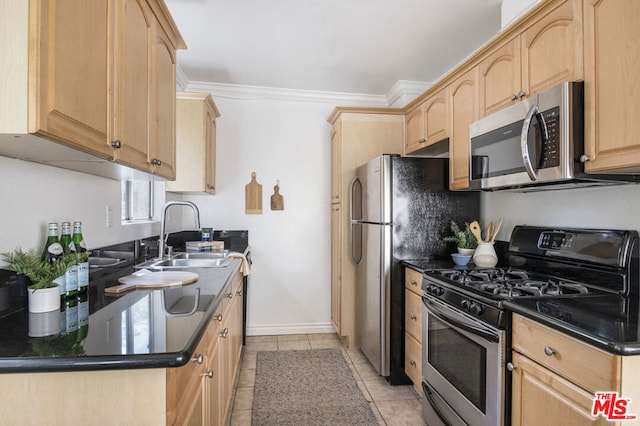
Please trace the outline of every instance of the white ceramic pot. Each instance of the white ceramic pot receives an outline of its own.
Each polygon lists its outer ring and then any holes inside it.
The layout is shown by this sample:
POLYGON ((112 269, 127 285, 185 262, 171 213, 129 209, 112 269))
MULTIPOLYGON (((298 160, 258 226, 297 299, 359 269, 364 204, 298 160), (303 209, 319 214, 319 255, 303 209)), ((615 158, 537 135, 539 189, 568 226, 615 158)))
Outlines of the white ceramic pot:
POLYGON ((35 290, 28 288, 28 311, 34 313, 39 313, 60 310, 60 293, 57 285, 54 287, 35 290))
POLYGON ((486 268, 492 268, 497 264, 498 260, 497 255, 495 251, 493 242, 481 242, 476 249, 472 259, 475 265, 479 267, 486 268))

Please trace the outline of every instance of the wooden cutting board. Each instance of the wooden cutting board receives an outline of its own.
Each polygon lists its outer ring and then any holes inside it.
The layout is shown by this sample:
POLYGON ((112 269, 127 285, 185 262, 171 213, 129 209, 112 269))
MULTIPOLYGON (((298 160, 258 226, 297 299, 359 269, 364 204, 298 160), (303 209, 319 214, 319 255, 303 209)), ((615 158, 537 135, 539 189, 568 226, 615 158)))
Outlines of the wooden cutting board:
POLYGON ((256 173, 252 172, 251 176, 251 180, 249 184, 245 185, 245 214, 262 214, 262 185, 257 182, 256 177, 256 173))
POLYGON ((137 272, 133 274, 122 277, 118 280, 121 284, 120 285, 105 288, 105 293, 116 294, 125 292, 131 290, 138 289, 160 288, 184 285, 193 283, 198 280, 198 274, 192 272, 182 271, 160 271, 156 272, 137 272))

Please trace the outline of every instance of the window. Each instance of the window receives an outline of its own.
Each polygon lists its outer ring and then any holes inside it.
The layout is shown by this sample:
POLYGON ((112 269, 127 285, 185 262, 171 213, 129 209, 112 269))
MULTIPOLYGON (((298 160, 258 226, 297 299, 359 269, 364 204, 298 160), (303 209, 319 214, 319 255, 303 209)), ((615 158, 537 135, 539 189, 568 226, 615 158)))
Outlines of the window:
POLYGON ((121 183, 122 201, 122 221, 151 220, 153 215, 153 182, 149 181, 124 181, 121 183))

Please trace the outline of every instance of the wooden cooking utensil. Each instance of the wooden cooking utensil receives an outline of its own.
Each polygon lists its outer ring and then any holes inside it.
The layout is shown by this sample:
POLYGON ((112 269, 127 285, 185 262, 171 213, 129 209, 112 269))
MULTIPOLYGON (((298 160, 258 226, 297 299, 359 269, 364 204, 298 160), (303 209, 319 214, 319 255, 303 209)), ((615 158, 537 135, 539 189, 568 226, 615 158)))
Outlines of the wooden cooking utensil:
POLYGON ((481 229, 478 222, 476 221, 472 221, 469 226, 472 233, 476 238, 478 242, 478 243, 482 243, 481 230, 481 229))
POLYGON ((143 272, 139 271, 135 273, 118 279, 119 285, 105 288, 105 293, 116 294, 135 289, 151 289, 185 285, 193 283, 197 281, 199 277, 196 273, 185 271, 173 271, 143 272))
POLYGON ((503 222, 503 220, 504 219, 500 218, 497 223, 493 232, 493 234, 491 237, 491 242, 495 241, 495 237, 496 238, 501 226, 503 222))
POLYGON ((487 226, 486 232, 485 233, 485 237, 484 241, 486 242, 490 242, 493 234, 493 222, 490 222, 487 226))

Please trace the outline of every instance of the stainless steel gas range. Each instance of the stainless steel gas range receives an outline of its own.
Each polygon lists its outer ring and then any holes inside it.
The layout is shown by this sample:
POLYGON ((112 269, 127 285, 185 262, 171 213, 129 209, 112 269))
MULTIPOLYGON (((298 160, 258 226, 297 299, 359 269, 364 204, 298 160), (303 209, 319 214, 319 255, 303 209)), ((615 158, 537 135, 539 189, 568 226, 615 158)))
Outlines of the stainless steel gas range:
MULTIPOLYGON (((572 302, 568 305, 598 306, 599 300, 626 299, 629 294, 638 294, 639 281, 638 236, 636 231, 574 229, 559 229, 524 226, 516 226, 512 232, 505 266, 493 269, 426 267, 423 278, 423 389, 425 396, 423 419, 430 425, 446 424, 497 425, 508 424, 510 412, 510 373, 507 367, 510 357, 510 314, 504 305, 525 300, 550 311, 561 304, 545 304, 545 302, 572 302)), ((580 321, 575 310, 563 313, 560 309, 551 313, 557 318, 568 315, 571 321, 580 321)), ((609 309, 626 309, 625 304, 609 304, 609 309)))

